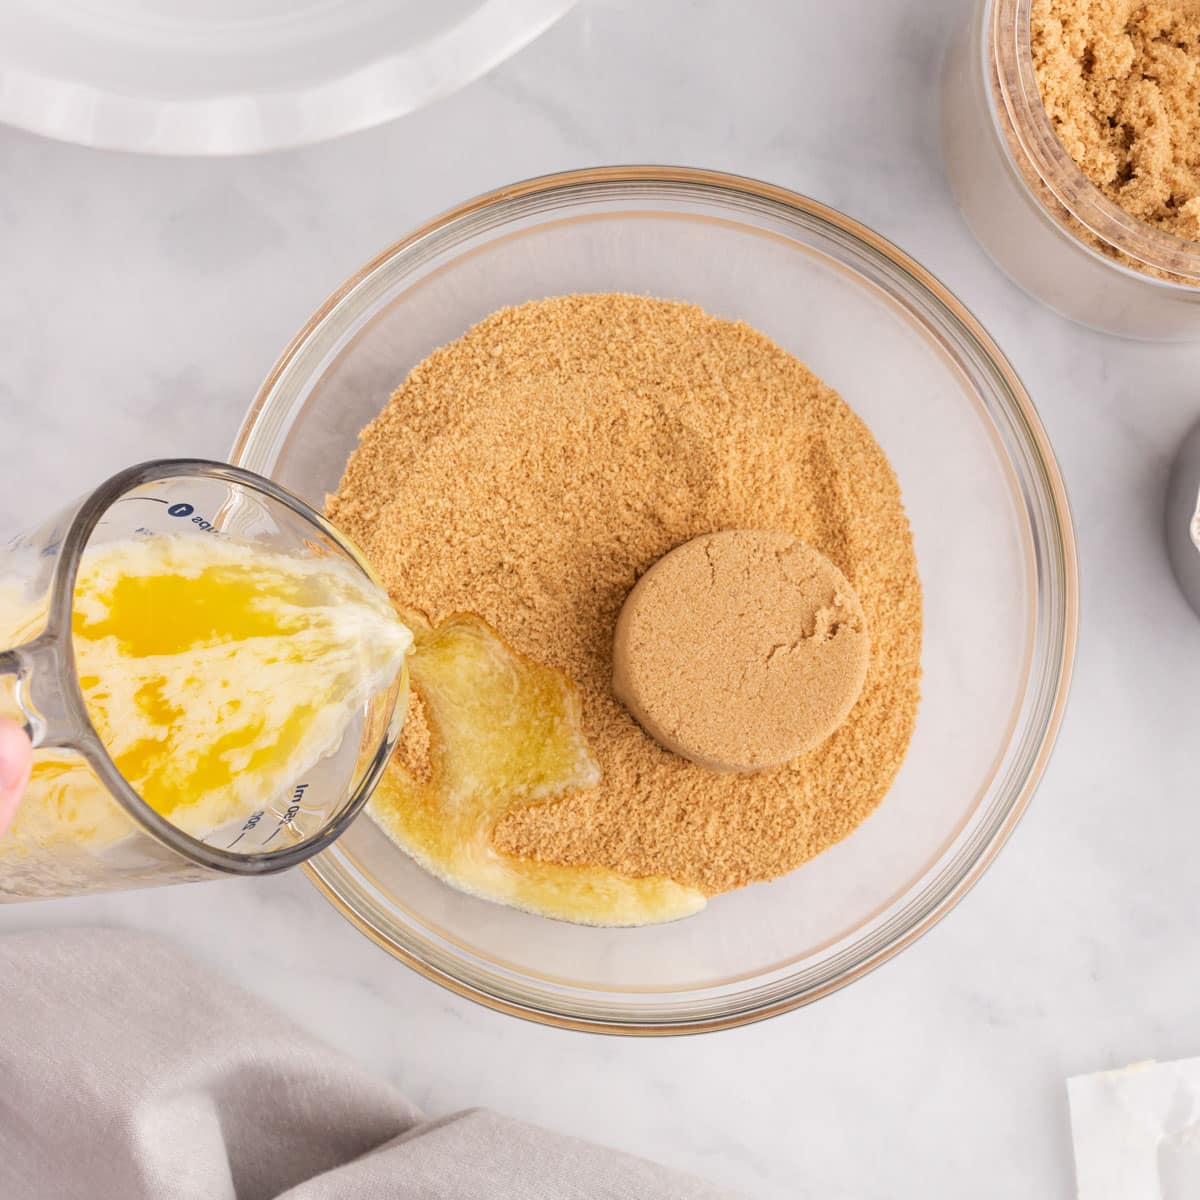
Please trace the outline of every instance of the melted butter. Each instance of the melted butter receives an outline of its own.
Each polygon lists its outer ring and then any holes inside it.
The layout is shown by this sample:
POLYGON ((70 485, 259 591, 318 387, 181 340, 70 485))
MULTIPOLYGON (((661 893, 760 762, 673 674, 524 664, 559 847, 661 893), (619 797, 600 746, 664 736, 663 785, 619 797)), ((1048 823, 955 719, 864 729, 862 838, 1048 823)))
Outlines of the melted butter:
POLYGON ((411 618, 416 643, 409 661, 410 680, 424 706, 430 736, 429 777, 422 780, 394 759, 371 801, 371 814, 390 836, 423 867, 464 892, 546 916, 594 925, 639 925, 687 916, 704 906, 704 894, 663 878, 630 878, 601 867, 566 867, 500 855, 492 846, 491 833, 498 819, 512 807, 549 801, 598 782, 601 774, 582 733, 580 700, 572 684, 557 671, 516 654, 479 618, 460 614, 435 627, 411 618))
MULTIPOLYGON (((412 637, 383 595, 368 587, 348 564, 326 558, 294 559, 212 537, 155 537, 97 546, 84 557, 77 582, 71 632, 80 687, 92 724, 118 769, 149 805, 193 836, 202 836, 263 806, 338 747, 348 726, 372 694, 387 687, 403 665, 412 637)), ((11 835, 16 844, 60 839, 91 844, 108 842, 128 832, 129 825, 85 762, 53 751, 38 751, 28 790, 11 835)), ((13 644, 45 615, 0 603, 0 644, 13 644)))

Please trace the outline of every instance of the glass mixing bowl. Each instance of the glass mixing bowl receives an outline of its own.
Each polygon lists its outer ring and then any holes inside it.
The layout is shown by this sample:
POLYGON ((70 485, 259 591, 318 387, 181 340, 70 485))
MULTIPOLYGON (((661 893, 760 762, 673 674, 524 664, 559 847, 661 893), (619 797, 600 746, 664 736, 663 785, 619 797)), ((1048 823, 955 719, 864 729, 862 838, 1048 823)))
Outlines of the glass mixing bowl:
POLYGON ((1076 634, 1077 577, 1074 541, 1063 483, 1038 415, 1009 363, 964 306, 917 263, 873 232, 824 205, 770 185, 694 169, 630 167, 579 171, 521 183, 473 200, 409 235, 365 267, 321 308, 279 359, 244 422, 232 458, 317 504, 335 487, 357 436, 413 365, 499 307, 557 294, 616 290, 689 301, 760 328, 831 384, 868 423, 897 471, 914 533, 925 598, 923 701, 911 750, 893 788, 877 811, 847 839, 784 878, 713 898, 703 912, 677 923, 633 929, 587 929, 507 909, 456 892, 417 867, 366 817, 307 867, 321 892, 357 927, 402 961, 450 989, 501 1010, 559 1026, 635 1034, 694 1032, 732 1026, 792 1009, 854 980, 910 943, 955 905, 992 860, 1025 809, 1046 763, 1064 708, 1076 634))

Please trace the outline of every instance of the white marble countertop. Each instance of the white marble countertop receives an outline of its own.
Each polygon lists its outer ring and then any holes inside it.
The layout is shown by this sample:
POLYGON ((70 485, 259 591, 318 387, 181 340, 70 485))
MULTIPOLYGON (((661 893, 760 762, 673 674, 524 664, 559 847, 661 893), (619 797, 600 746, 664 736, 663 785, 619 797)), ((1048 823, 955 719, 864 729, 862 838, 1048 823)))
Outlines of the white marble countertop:
POLYGON ((1077 328, 1026 298, 987 261, 956 212, 939 160, 938 92, 941 55, 967 0, 776 0, 746 7, 713 0, 587 0, 559 26, 490 77, 404 121, 323 146, 243 161, 178 161, 91 152, 0 129, 0 532, 11 533, 126 463, 166 454, 225 455, 243 411, 280 349, 331 289, 372 254, 439 209, 496 185, 550 170, 607 162, 664 160, 747 173, 806 192, 881 230, 942 277, 985 322, 1025 378, 1059 452, 1076 511, 1083 571, 1083 628, 1074 695, 1057 753, 1029 815, 980 886, 926 938, 873 975, 815 1006, 744 1030, 689 1039, 623 1040, 545 1030, 473 1007, 415 976, 347 927, 299 875, 256 883, 229 882, 4 909, 0 930, 92 921, 161 930, 394 1080, 432 1114, 479 1103, 689 1168, 757 1196, 898 1200, 905 1196, 1060 1197, 1073 1192, 1064 1078, 1073 1073, 1200 1052, 1200 904, 1197 705, 1200 688, 1200 623, 1177 594, 1161 547, 1162 501, 1169 456, 1200 412, 1200 348, 1121 343, 1077 328))

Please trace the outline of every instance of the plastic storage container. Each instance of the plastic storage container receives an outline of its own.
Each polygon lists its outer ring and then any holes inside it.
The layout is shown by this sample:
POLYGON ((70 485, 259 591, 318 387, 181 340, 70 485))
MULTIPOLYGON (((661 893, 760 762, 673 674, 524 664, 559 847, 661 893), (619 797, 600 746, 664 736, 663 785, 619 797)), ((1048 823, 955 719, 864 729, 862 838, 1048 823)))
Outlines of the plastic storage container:
POLYGON ((950 50, 944 84, 943 129, 947 172, 965 217, 987 252, 1007 274, 1030 294, 1066 316, 1111 334, 1150 340, 1186 341, 1200 338, 1200 244, 1165 233, 1133 217, 1107 198, 1074 162, 1061 143, 1041 99, 1030 46, 1031 0, 981 0, 950 50))

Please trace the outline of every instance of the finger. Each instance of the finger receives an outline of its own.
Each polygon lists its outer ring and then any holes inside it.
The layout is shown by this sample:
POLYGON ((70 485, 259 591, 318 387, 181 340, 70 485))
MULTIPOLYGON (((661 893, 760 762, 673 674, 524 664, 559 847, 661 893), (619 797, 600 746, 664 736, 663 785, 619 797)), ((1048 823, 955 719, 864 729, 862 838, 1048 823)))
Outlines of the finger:
POLYGON ((32 748, 29 740, 21 726, 11 719, 0 718, 0 836, 6 831, 15 815, 21 796, 28 782, 32 766, 32 748))

